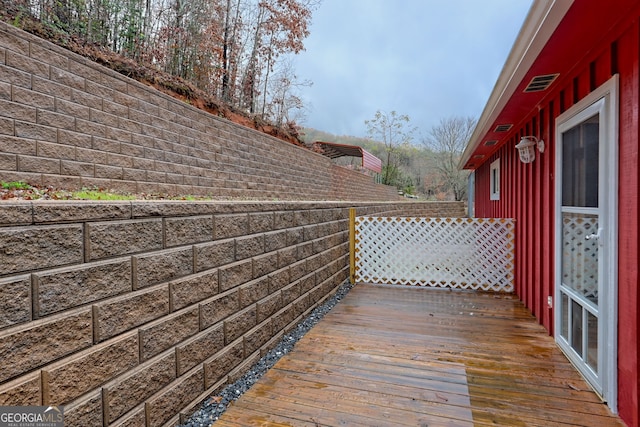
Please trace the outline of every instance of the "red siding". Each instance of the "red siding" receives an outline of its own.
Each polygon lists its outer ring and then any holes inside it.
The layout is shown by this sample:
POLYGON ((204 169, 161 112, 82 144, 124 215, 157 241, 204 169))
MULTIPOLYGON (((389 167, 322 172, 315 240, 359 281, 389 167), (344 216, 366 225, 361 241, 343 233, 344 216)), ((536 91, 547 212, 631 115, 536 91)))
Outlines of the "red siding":
MULTIPOLYGON (((510 217, 516 219, 516 248, 515 284, 516 292, 544 326, 551 331, 552 325, 551 313, 547 306, 547 296, 552 295, 551 282, 553 278, 553 224, 554 188, 551 180, 554 159, 552 135, 546 126, 541 134, 539 130, 540 116, 536 116, 534 132, 532 120, 527 122, 529 130, 523 129, 476 171, 476 217, 510 217), (526 134, 541 135, 546 144, 545 152, 537 155, 536 161, 527 165, 521 163, 514 147, 521 137, 526 134), (500 157, 501 167, 501 196, 499 201, 489 201, 489 164, 500 157)), ((544 122, 548 123, 548 116, 544 122)))
POLYGON ((362 153, 362 166, 366 169, 370 170, 377 173, 382 173, 382 160, 377 157, 363 149, 361 149, 362 153))
POLYGON ((618 49, 619 67, 621 78, 620 82, 619 171, 620 175, 619 198, 619 320, 619 407, 620 413, 628 424, 636 426, 640 424, 638 409, 640 389, 638 369, 639 356, 638 339, 639 311, 638 300, 638 141, 639 73, 638 69, 639 33, 638 21, 635 21, 631 29, 618 40, 618 49), (626 419, 626 414, 632 414, 631 418, 626 419))
MULTIPOLYGON (((542 136, 548 147, 545 154, 548 159, 543 162, 543 166, 541 204, 543 213, 540 217, 543 225, 543 230, 541 244, 543 251, 543 261, 541 273, 542 295, 542 299, 553 294, 554 266, 554 257, 549 253, 553 251, 549 245, 553 243, 555 237, 553 223, 554 225, 555 198, 544 195, 553 194, 555 190, 553 178, 554 165, 555 161, 555 141, 554 122, 553 118, 557 116, 555 108, 557 102, 551 101, 547 107, 546 124, 542 136)), ((552 308, 548 307, 543 310, 543 316, 539 318, 544 325, 549 329, 550 335, 554 333, 552 308)))
POLYGON ((619 353, 618 362, 619 400, 618 409, 623 420, 630 426, 640 426, 638 407, 640 391, 639 368, 640 343, 638 339, 640 320, 638 267, 639 262, 638 241, 638 219, 640 177, 638 173, 640 72, 638 65, 640 53, 640 26, 637 19, 630 18, 626 25, 618 27, 618 34, 614 34, 573 69, 573 74, 560 79, 556 90, 551 93, 515 127, 512 138, 476 170, 476 217, 511 217, 516 219, 516 293, 547 329, 553 334, 553 312, 547 305, 547 296, 553 296, 554 266, 554 188, 555 118, 606 81, 616 72, 620 74, 619 175, 619 353), (526 165, 519 161, 514 146, 525 133, 541 137, 546 143, 545 153, 537 153, 535 163, 526 165), (501 197, 499 201, 489 201, 489 164, 498 158, 501 163, 501 197))

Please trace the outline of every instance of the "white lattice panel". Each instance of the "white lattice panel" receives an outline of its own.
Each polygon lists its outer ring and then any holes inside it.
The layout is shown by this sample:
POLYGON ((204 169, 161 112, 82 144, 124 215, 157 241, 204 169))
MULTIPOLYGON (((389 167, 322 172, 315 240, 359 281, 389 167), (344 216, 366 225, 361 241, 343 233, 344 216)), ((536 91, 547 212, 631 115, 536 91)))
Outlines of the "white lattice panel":
POLYGON ((512 292, 513 288, 514 244, 514 222, 510 219, 429 218, 384 217, 357 217, 355 221, 355 282, 398 284, 512 292))
POLYGON ((562 256, 562 280, 565 285, 592 300, 597 300, 598 296, 598 241, 594 239, 587 240, 585 237, 590 234, 597 233, 598 227, 598 215, 591 215, 567 213, 563 213, 562 224, 563 249, 562 256))

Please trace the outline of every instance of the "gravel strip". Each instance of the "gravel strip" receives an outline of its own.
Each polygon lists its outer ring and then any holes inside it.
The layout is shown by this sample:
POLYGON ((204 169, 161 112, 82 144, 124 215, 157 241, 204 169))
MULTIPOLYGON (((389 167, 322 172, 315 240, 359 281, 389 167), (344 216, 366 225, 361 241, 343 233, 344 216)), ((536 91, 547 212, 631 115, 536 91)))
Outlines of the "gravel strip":
POLYGON ((234 383, 226 386, 218 395, 208 398, 202 405, 181 427, 208 427, 217 420, 226 410, 229 403, 236 400, 254 384, 282 357, 292 350, 295 344, 315 325, 352 289, 353 285, 347 281, 340 286, 335 294, 325 301, 325 303, 313 310, 309 316, 298 324, 293 330, 283 336, 280 342, 254 365, 239 379, 234 383))

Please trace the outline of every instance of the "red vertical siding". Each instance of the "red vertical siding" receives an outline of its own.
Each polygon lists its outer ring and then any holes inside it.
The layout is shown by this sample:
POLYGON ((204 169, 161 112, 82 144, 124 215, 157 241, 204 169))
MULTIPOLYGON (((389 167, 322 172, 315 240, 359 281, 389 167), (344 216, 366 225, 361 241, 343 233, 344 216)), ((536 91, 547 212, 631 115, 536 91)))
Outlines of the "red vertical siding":
POLYGON ((615 73, 611 73, 611 49, 606 49, 602 54, 595 62, 594 70, 595 74, 594 82, 596 88, 606 82, 610 76, 615 73))
POLYGON ((638 221, 640 175, 638 171, 640 80, 639 60, 640 54, 640 26, 636 19, 630 19, 626 27, 619 27, 619 34, 603 41, 602 46, 574 68, 574 74, 562 78, 554 92, 550 93, 531 116, 522 117, 522 122, 514 128, 512 138, 476 170, 476 215, 480 217, 510 217, 516 219, 516 245, 515 288, 518 295, 544 326, 553 334, 553 310, 547 306, 547 297, 554 294, 555 185, 554 181, 555 159, 555 118, 606 81, 616 72, 620 74, 619 175, 619 251, 618 279, 619 301, 618 409, 622 419, 630 426, 639 426, 640 366, 640 319, 638 266, 640 262, 638 247, 639 234, 638 221), (526 132, 545 139, 546 147, 544 154, 537 153, 534 164, 525 165, 519 162, 514 146, 526 132), (497 158, 501 158, 501 200, 489 201, 489 164, 497 158), (534 115, 541 124, 532 130, 534 115), (612 45, 617 52, 612 55, 612 45))
MULTIPOLYGON (((527 241, 527 238, 524 226, 525 225, 524 208, 524 201, 526 196, 524 177, 524 169, 525 165, 517 161, 515 165, 516 169, 517 177, 516 183, 517 199, 518 200, 516 213, 517 227, 517 236, 521 236, 516 240, 517 244, 516 259, 527 260, 523 242, 527 241)), ((524 272, 528 267, 522 262, 516 262, 518 283, 517 287, 519 294, 525 303, 527 303, 526 290, 524 287, 524 272)), ((508 153, 508 155, 513 155, 512 153, 508 153)), ((519 135, 517 139, 521 138, 519 135)))
POLYGON ((592 90, 590 86, 591 79, 590 77, 591 73, 590 71, 590 67, 586 67, 578 77, 578 85, 577 100, 581 99, 588 95, 592 90))
MULTIPOLYGON (((540 267, 536 269, 531 269, 532 279, 532 287, 534 291, 534 302, 535 300, 534 315, 539 319, 543 319, 543 294, 541 273, 544 267, 542 247, 543 226, 544 226, 542 211, 542 169, 544 164, 543 153, 542 153, 538 162, 534 162, 534 169, 533 174, 534 180, 533 184, 534 194, 534 204, 533 215, 534 221, 533 258, 534 264, 540 267)), ((541 111, 534 123, 534 134, 544 140, 544 136, 541 130, 541 120, 543 120, 543 111, 541 111)))
MULTIPOLYGON (((554 118, 557 115, 555 109, 558 103, 552 100, 547 107, 548 112, 546 118, 545 132, 543 136, 546 145, 545 152, 543 159, 543 168, 542 185, 543 191, 541 198, 543 229, 542 244, 544 257, 543 268, 541 272, 541 282, 543 290, 542 295, 543 299, 554 295, 554 286, 553 288, 555 263, 554 252, 554 223, 555 201, 554 193, 555 191, 554 173, 555 157, 555 145, 554 118)), ((541 318, 542 324, 546 326, 551 334, 554 334, 553 313, 553 308, 547 305, 541 318)))
MULTIPOLYGON (((534 249, 537 217, 535 214, 535 207, 537 203, 537 190, 534 185, 534 173, 540 161, 529 164, 525 169, 527 184, 527 189, 526 194, 530 195, 526 200, 525 210, 531 214, 525 216, 526 220, 526 234, 532 237, 526 240, 526 245, 527 258, 535 265, 540 265, 535 263, 535 258, 534 249)), ((529 304, 534 315, 537 310, 537 303, 535 297, 535 287, 533 282, 534 268, 528 268, 526 272, 526 280, 525 284, 527 291, 529 304)), ((533 120, 529 120, 526 131, 528 135, 539 136, 534 129, 533 120)), ((537 152, 537 158, 541 154, 537 152)))
POLYGON ((638 155, 639 127, 638 118, 639 96, 639 81, 640 75, 638 69, 639 47, 639 30, 637 20, 633 27, 618 40, 618 52, 620 76, 620 85, 619 168, 619 276, 618 280, 619 292, 619 356, 618 360, 619 380, 619 411, 624 420, 630 425, 640 425, 638 410, 640 389, 638 367, 640 351, 638 347, 639 322, 638 291, 638 155))

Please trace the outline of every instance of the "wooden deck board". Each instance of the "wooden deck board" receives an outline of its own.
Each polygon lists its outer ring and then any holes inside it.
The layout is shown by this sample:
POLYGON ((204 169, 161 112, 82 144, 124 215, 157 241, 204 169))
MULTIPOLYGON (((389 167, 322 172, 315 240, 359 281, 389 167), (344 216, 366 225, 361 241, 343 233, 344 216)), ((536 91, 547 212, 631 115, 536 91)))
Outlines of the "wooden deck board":
POLYGON ((257 426, 381 426, 625 426, 590 389, 545 331, 516 298, 509 295, 404 287, 358 285, 247 393, 240 397, 214 425, 218 427, 257 426))

